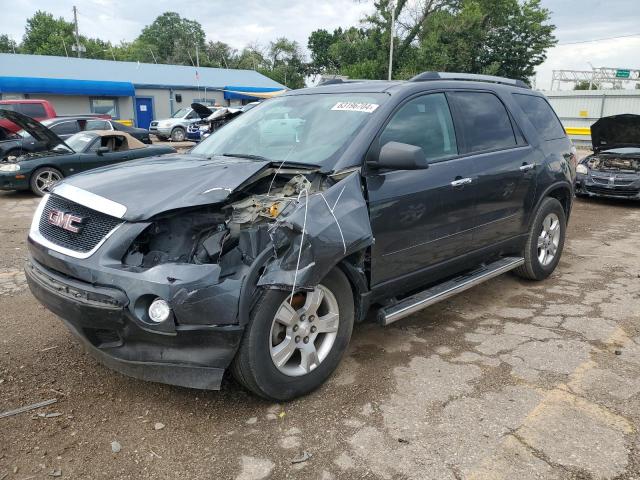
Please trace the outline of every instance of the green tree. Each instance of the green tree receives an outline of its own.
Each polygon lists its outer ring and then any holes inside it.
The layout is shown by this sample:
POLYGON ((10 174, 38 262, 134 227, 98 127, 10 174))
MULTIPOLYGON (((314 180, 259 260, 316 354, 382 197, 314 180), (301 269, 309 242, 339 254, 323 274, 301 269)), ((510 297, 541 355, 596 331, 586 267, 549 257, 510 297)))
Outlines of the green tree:
POLYGON ((7 35, 3 33, 0 37, 0 53, 20 53, 19 47, 16 42, 7 35))
POLYGON ((166 12, 156 18, 152 24, 145 27, 138 38, 133 42, 137 44, 135 49, 140 52, 151 47, 158 63, 183 64, 188 65, 196 63, 196 45, 200 52, 205 52, 205 33, 200 23, 194 20, 190 20, 182 17, 177 12, 166 12))
MULTIPOLYGON (((553 36, 554 26, 549 24, 550 11, 541 7, 540 0, 435 0, 413 2, 398 0, 395 9, 397 21, 394 37, 394 78, 406 78, 426 70, 492 74, 524 79, 534 74, 534 68, 545 60, 547 50, 557 42, 553 36)), ((308 45, 311 55, 311 73, 336 73, 363 78, 385 78, 387 73, 391 19, 390 0, 377 0, 372 14, 365 18, 358 29, 336 30, 331 34, 323 30, 312 31, 308 45)))
POLYGON ((71 49, 75 41, 73 24, 64 20, 62 17, 54 18, 52 14, 42 11, 37 11, 32 17, 27 20, 25 32, 21 46, 21 52, 30 54, 53 55, 64 56, 73 54, 71 49))
POLYGON ((226 43, 219 41, 209 41, 206 46, 205 55, 207 66, 222 68, 231 68, 238 62, 238 51, 226 43))

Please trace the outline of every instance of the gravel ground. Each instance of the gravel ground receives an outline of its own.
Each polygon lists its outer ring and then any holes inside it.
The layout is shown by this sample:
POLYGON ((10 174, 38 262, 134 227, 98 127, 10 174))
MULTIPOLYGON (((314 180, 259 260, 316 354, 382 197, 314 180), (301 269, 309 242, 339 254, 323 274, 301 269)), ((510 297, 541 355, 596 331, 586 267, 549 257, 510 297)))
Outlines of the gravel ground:
POLYGON ((0 420, 0 479, 61 478, 248 479, 274 478, 337 479, 551 479, 640 478, 640 318, 640 208, 623 202, 577 200, 569 227, 566 249, 558 270, 544 283, 529 283, 507 274, 385 328, 367 323, 356 327, 348 354, 329 382, 316 393, 290 403, 270 404, 248 394, 231 381, 226 381, 221 392, 203 392, 137 381, 105 369, 84 352, 56 317, 39 305, 26 288, 21 270, 30 215, 37 203, 27 194, 1 193, 0 260, 0 412, 55 397, 56 404, 0 420))

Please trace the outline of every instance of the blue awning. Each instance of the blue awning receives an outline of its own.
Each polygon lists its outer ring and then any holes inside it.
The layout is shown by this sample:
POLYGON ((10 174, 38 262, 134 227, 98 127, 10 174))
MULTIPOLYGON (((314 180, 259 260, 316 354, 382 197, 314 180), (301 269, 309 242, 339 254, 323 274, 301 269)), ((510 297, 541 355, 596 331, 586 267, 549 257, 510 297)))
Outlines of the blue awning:
POLYGON ((282 88, 264 87, 253 87, 231 86, 225 86, 223 90, 224 94, 224 98, 228 100, 235 99, 256 100, 262 98, 268 98, 275 96, 272 92, 283 92, 286 90, 282 88), (250 95, 254 93, 257 95, 250 95))
POLYGON ((54 78, 24 77, 0 77, 0 93, 18 93, 41 94, 76 95, 105 96, 135 96, 135 91, 133 84, 129 82, 64 79, 54 78))

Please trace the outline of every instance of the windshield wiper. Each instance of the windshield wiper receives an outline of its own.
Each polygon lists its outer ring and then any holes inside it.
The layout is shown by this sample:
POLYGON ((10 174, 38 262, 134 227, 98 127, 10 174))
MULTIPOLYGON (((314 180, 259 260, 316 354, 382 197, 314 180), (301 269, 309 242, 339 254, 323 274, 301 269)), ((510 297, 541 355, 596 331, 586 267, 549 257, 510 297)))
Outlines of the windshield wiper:
POLYGON ((272 161, 265 157, 257 155, 238 153, 222 153, 221 156, 230 157, 243 158, 255 160, 268 161, 272 161))

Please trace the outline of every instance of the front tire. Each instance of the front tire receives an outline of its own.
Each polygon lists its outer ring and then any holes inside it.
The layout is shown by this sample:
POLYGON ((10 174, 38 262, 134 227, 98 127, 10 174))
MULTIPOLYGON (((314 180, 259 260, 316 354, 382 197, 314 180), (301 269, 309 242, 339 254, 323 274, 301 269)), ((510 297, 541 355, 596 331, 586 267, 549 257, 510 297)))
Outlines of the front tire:
POLYGON ((306 394, 318 388, 334 371, 346 350, 352 333, 354 318, 354 304, 351 286, 343 272, 336 268, 330 272, 312 292, 298 292, 292 298, 289 292, 277 290, 265 290, 252 311, 243 339, 232 365, 232 372, 236 380, 250 391, 264 398, 276 401, 289 400, 306 394))
POLYGON ((45 167, 36 170, 31 176, 29 183, 31 191, 36 195, 41 197, 48 193, 48 189, 63 179, 63 174, 57 169, 50 167, 45 167))
POLYGON ((525 263, 513 271, 515 274, 523 278, 538 281, 547 278, 555 269, 560 259, 564 246, 566 230, 566 214, 560 202, 556 198, 547 197, 542 202, 535 216, 524 250, 524 257, 525 263))
POLYGON ((171 140, 175 142, 180 142, 184 141, 186 137, 186 133, 184 129, 180 127, 175 127, 171 132, 171 140))

